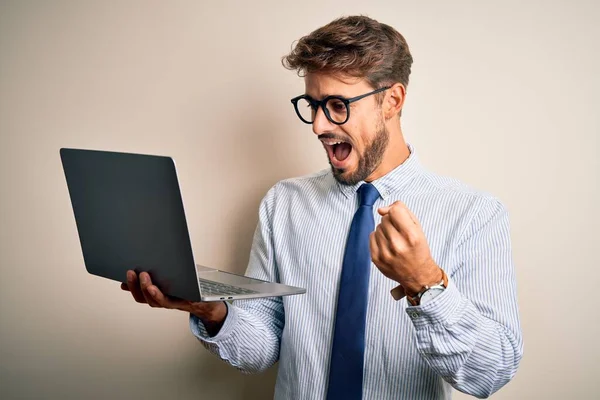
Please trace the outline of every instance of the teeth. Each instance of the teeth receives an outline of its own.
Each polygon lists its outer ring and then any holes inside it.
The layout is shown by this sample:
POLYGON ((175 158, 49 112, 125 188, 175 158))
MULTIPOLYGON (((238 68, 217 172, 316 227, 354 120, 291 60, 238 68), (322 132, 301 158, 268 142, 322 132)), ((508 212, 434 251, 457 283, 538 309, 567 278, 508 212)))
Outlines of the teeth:
POLYGON ((340 141, 336 142, 333 142, 323 141, 323 143, 330 146, 339 144, 344 143, 340 141))

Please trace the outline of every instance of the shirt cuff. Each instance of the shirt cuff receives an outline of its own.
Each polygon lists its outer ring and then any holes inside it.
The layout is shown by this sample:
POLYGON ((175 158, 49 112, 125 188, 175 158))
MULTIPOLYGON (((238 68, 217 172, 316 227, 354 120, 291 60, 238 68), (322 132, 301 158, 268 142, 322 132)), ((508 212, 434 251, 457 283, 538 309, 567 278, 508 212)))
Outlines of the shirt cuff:
POLYGON ((449 278, 448 286, 442 293, 426 304, 421 306, 411 306, 410 302, 406 308, 406 312, 411 319, 414 325, 417 329, 428 325, 437 324, 444 324, 456 318, 455 315, 459 310, 463 297, 451 280, 449 278))
POLYGON ((212 343, 217 343, 227 339, 230 335, 238 321, 239 317, 239 313, 238 309, 227 302, 225 302, 227 309, 226 318, 223 325, 216 336, 210 336, 201 320, 196 316, 191 313, 189 321, 191 330, 195 337, 203 342, 212 343))

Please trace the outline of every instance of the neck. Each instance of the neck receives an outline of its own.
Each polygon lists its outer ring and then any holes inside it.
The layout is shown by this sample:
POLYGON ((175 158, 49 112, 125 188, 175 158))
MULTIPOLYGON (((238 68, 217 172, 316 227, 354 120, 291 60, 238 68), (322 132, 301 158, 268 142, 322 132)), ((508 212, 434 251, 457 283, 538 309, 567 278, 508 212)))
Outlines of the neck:
POLYGON ((402 164, 409 157, 410 153, 409 149, 404 139, 400 123, 397 120, 396 123, 385 124, 389 134, 389 142, 380 164, 365 181, 367 182, 371 182, 382 177, 402 164))

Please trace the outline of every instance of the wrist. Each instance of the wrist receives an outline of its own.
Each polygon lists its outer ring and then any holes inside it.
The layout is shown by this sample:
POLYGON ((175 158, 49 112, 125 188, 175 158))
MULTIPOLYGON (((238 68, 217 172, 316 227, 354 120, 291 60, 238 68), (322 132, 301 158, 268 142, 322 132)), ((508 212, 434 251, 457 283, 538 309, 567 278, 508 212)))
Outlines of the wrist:
POLYGON ((406 279, 398 286, 391 290, 392 297, 397 301, 405 297, 406 297, 409 303, 414 306, 420 304, 420 299, 423 294, 431 288, 441 285, 443 288, 447 287, 448 279, 444 271, 438 265, 432 264, 436 267, 430 271, 428 269, 427 273, 420 275, 423 277, 418 280, 414 279, 412 280, 406 279), (404 286, 406 283, 407 287, 404 286))
POLYGON ((228 308, 225 302, 218 302, 214 303, 195 303, 192 307, 191 314, 200 319, 209 336, 214 337, 219 333, 225 322, 228 312, 228 308))
POLYGON ((421 305, 431 301, 436 297, 442 293, 448 286, 448 278, 444 271, 440 269, 442 273, 442 280, 433 285, 427 285, 419 292, 415 296, 408 295, 407 300, 411 306, 416 306, 421 305))
POLYGON ((192 303, 190 313, 197 317, 201 320, 203 324, 208 325, 218 324, 222 323, 225 319, 227 315, 227 307, 225 302, 220 301, 218 302, 212 302, 192 303))
POLYGON ((428 268, 423 270, 419 275, 409 279, 404 280, 404 282, 399 282, 402 286, 406 294, 412 297, 416 296, 420 292, 426 287, 434 285, 440 282, 443 277, 443 273, 441 268, 434 263, 428 268))

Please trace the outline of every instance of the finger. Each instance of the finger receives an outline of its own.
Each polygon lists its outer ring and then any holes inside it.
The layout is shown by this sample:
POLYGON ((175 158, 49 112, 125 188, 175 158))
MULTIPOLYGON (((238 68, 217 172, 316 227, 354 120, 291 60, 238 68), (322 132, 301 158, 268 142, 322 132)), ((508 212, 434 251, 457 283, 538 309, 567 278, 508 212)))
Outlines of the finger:
POLYGON ((143 296, 144 294, 145 301, 150 307, 157 308, 162 307, 162 305, 157 302, 154 298, 147 290, 148 289, 144 289, 143 291, 142 289, 143 296))
POLYGON ((409 215, 413 221, 415 225, 421 227, 420 223, 418 219, 411 210, 407 207, 406 209, 409 215))
POLYGON ((191 303, 188 301, 164 295, 158 287, 152 284, 151 278, 149 274, 145 272, 140 273, 141 286, 142 292, 146 300, 151 307, 176 308, 188 310, 191 308, 185 307, 191 303))
MULTIPOLYGON (((147 303, 152 307, 160 307, 160 304, 157 303, 153 297, 148 291, 148 290, 152 285, 151 279, 148 273, 142 272, 139 277, 141 284, 141 290, 144 298, 147 303)), ((154 285, 155 290, 159 290, 154 285)))
POLYGON ((146 302, 141 290, 138 277, 135 271, 129 270, 127 273, 127 285, 129 290, 134 298, 136 302, 141 303, 146 303, 146 302))
POLYGON ((404 246, 414 247, 420 245, 420 243, 426 243, 425 235, 419 222, 415 215, 405 206, 404 207, 391 210, 389 214, 391 218, 391 221, 399 231, 402 237, 402 242, 398 242, 398 245, 401 245, 400 249, 404 248, 404 246))
POLYGON ((164 296, 161 291, 157 287, 153 285, 148 286, 143 288, 143 292, 148 302, 151 307, 158 307, 167 308, 163 302, 159 301, 159 297, 162 300, 164 296))
POLYGON ((393 220, 391 215, 388 214, 382 218, 382 222, 377 228, 386 240, 386 247, 392 255, 400 255, 406 247, 408 242, 407 237, 414 237, 416 234, 414 226, 408 228, 399 226, 399 224, 393 220))
POLYGON ((126 283, 121 283, 120 288, 122 289, 120 290, 129 291, 129 289, 126 283))
POLYGON ((389 214, 382 218, 382 222, 378 225, 377 229, 380 230, 389 243, 393 243, 397 240, 402 238, 401 233, 396 229, 391 220, 389 214))
POLYGON ((388 214, 391 207, 387 206, 386 207, 378 208, 377 212, 382 216, 384 216, 388 214))
POLYGON ((371 258, 373 262, 377 265, 379 262, 379 250, 375 237, 376 232, 372 232, 370 235, 369 240, 371 254, 371 258))
POLYGON ((399 209, 395 210, 388 210, 388 215, 391 211, 392 214, 399 211, 400 211, 401 208, 403 214, 407 214, 408 217, 415 225, 420 226, 418 219, 414 214, 404 203, 400 201, 396 201, 392 206, 399 209))
POLYGON ((391 243, 387 241, 384 235, 381 233, 379 234, 375 234, 374 237, 377 247, 379 251, 379 259, 386 265, 392 258, 390 248, 391 243))
POLYGON ((408 211, 408 208, 401 203, 390 209, 388 214, 391 222, 396 229, 400 232, 405 232, 414 229, 415 224, 408 211))
POLYGON ((184 300, 164 295, 156 286, 152 285, 148 289, 148 294, 152 297, 153 301, 159 305, 160 307, 172 309, 178 309, 186 311, 190 311, 191 309, 189 301, 184 300))

